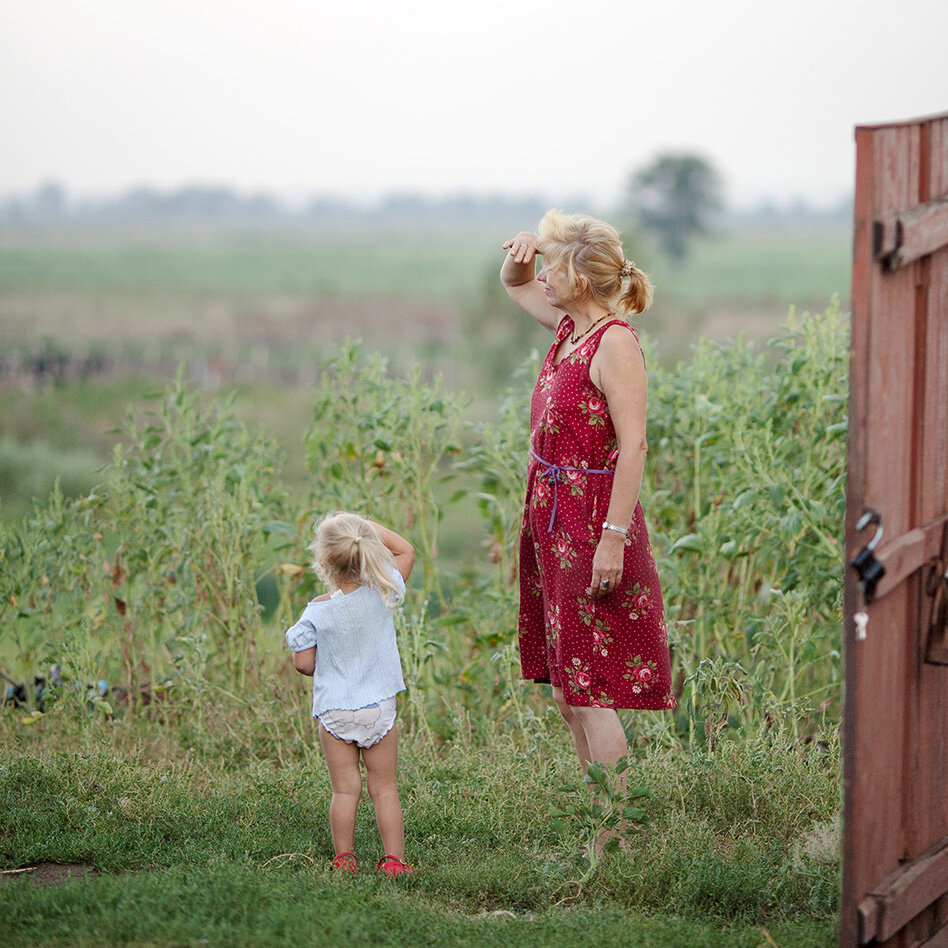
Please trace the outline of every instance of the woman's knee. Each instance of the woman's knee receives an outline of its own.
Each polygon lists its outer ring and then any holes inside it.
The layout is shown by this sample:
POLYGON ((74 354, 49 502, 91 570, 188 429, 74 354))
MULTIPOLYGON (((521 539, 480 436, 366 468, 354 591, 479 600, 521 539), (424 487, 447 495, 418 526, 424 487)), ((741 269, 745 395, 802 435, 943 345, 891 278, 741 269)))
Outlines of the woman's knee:
POLYGON ((561 714, 568 720, 572 719, 574 715, 573 707, 567 702, 562 688, 554 687, 552 693, 554 702, 561 714))

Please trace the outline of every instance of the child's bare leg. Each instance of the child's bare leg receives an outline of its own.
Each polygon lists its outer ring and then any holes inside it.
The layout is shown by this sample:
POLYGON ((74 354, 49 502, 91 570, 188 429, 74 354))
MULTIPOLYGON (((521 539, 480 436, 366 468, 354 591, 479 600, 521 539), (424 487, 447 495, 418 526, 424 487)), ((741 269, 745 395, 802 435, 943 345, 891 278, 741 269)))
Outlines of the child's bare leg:
POLYGON ((376 819, 385 854, 394 856, 403 860, 405 853, 403 816, 397 786, 397 725, 393 727, 380 742, 369 748, 363 748, 362 753, 366 768, 366 778, 368 791, 375 807, 376 819))
POLYGON ((353 851, 357 810, 362 790, 362 778, 359 763, 359 749, 357 745, 351 744, 334 737, 320 723, 319 730, 320 741, 328 768, 332 789, 332 797, 330 807, 330 823, 333 845, 336 853, 353 851))

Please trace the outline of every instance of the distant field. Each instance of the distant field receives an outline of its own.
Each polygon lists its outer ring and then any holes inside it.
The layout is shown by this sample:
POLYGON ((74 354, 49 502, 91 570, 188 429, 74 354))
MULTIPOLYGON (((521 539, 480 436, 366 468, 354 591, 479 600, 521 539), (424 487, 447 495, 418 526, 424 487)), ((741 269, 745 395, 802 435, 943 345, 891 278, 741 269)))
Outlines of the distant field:
MULTIPOLYGON (((79 235, 72 237, 0 236, 0 341, 25 347, 51 340, 70 345, 106 344, 134 362, 155 362, 156 346, 163 364, 179 359, 183 346, 192 345, 206 353, 226 353, 231 361, 256 357, 280 364, 348 335, 417 350, 430 363, 433 348, 457 342, 464 328, 503 333, 506 320, 497 321, 497 277, 505 233, 316 237, 308 234, 197 235, 79 235), (150 345, 151 359, 134 350, 150 345)), ((848 307, 850 242, 849 232, 719 234, 695 244, 692 255, 679 265, 641 245, 633 253, 658 287, 654 307, 640 322, 665 358, 681 357, 699 336, 727 337, 743 331, 753 339, 767 338, 785 318, 789 307, 822 311, 835 293, 848 307)))
POLYGON ((229 299, 335 296, 382 296, 453 302, 477 288, 483 268, 492 260, 500 267, 502 237, 415 236, 374 238, 370 236, 334 238, 284 234, 233 235, 80 235, 71 239, 0 237, 0 293, 4 296, 37 293, 215 297, 229 299))
MULTIPOLYGON (((318 296, 397 297, 454 304, 480 290, 485 273, 500 268, 504 234, 339 237, 282 234, 177 236, 80 235, 73 238, 0 236, 0 297, 37 293, 206 296, 225 298, 309 297, 318 296)), ((787 304, 849 294, 850 233, 842 232, 721 234, 696 243, 692 255, 678 266, 645 249, 640 260, 654 275, 664 298, 681 304, 756 304, 766 302, 787 304)))

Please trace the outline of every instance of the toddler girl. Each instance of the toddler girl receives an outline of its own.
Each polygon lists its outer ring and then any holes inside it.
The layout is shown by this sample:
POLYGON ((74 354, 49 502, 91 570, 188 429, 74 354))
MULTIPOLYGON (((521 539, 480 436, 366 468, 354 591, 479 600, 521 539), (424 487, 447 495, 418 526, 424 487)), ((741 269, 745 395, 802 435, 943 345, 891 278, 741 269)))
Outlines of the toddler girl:
POLYGON ((298 622, 285 633, 298 672, 314 677, 313 716, 319 720, 319 735, 331 782, 330 826, 335 854, 332 867, 355 873, 359 863, 353 851, 356 815, 362 791, 361 756, 385 854, 376 867, 390 877, 413 870, 404 860, 404 826, 396 779, 397 759, 396 694, 405 688, 396 641, 392 610, 403 601, 414 560, 414 549, 404 538, 382 526, 351 513, 338 513, 321 519, 312 546, 315 568, 332 591, 309 602, 298 622))

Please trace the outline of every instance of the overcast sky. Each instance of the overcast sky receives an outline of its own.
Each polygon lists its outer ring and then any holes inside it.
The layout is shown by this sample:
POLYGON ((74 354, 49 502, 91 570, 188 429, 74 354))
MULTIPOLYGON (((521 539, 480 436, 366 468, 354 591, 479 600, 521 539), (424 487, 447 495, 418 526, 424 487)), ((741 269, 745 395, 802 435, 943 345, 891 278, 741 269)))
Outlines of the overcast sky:
POLYGON ((371 198, 389 190, 607 196, 618 193, 629 174, 663 149, 700 151, 721 169, 732 201, 747 204, 769 195, 783 202, 796 196, 823 203, 842 197, 853 187, 853 126, 948 111, 948 0, 667 0, 611 2, 604 0, 472 0, 468 3, 408 0, 4 0, 0 6, 0 195, 27 191, 52 178, 79 194, 113 193, 141 183, 165 189, 187 183, 219 183, 287 195, 325 193, 371 198))

